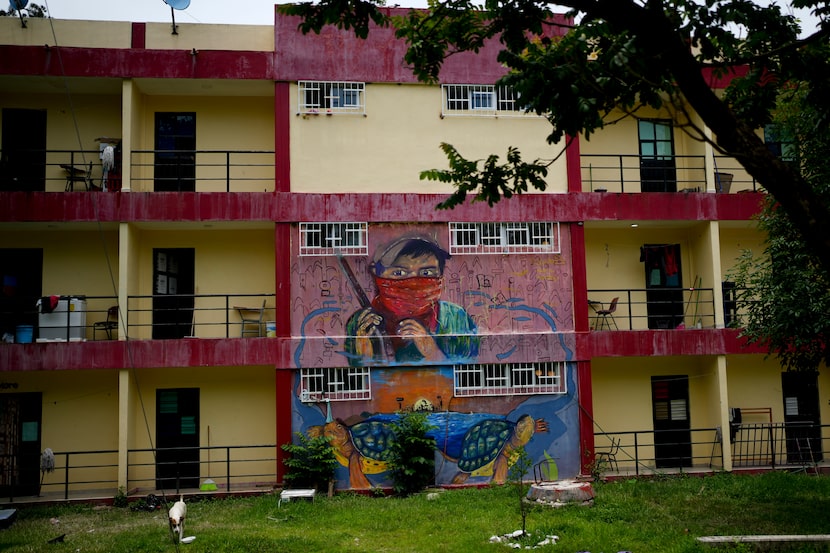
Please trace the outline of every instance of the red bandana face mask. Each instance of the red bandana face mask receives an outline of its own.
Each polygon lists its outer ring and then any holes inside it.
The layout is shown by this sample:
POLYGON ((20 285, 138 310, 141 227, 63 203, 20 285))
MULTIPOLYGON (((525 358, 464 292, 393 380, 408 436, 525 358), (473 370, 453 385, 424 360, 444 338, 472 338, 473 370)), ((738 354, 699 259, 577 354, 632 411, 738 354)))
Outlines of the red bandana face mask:
POLYGON ((373 302, 374 307, 394 320, 387 320, 387 325, 396 325, 401 320, 409 318, 416 319, 433 332, 437 325, 437 306, 441 293, 443 283, 442 278, 428 277, 415 277, 403 279, 389 279, 376 276, 374 280, 378 291, 378 295, 373 302))

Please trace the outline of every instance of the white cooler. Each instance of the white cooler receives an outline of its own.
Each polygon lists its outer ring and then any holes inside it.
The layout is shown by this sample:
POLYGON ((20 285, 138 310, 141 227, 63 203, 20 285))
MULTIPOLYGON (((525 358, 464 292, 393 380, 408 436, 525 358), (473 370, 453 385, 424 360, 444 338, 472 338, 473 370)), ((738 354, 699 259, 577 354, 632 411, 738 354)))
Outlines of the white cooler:
POLYGON ((37 307, 39 322, 38 342, 57 341, 72 341, 86 341, 86 301, 84 297, 70 296, 60 296, 57 307, 50 313, 41 313, 41 298, 37 302, 37 307))

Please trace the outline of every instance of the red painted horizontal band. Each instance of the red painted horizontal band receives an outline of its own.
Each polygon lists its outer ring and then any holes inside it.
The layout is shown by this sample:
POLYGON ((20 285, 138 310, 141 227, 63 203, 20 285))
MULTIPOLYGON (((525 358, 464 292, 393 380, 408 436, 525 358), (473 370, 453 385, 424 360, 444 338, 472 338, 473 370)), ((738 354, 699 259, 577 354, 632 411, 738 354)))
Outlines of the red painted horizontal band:
POLYGON ((0 220, 7 222, 104 222, 175 221, 179 222, 266 221, 281 223, 328 220, 348 220, 378 222, 518 221, 547 221, 574 222, 627 220, 660 221, 750 220, 760 209, 761 193, 724 194, 687 194, 665 193, 631 194, 602 193, 526 194, 502 201, 491 208, 485 203, 468 203, 451 210, 436 210, 435 206, 446 196, 429 194, 305 194, 283 193, 100 193, 0 192, 0 220))

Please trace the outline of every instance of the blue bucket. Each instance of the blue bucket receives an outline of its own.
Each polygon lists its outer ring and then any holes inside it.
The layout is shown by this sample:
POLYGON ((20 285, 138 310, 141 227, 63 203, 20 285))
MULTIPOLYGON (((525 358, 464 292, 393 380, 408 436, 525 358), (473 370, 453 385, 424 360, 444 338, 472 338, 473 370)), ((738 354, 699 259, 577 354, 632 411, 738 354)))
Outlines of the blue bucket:
POLYGON ((31 325, 19 325, 16 327, 15 338, 15 343, 33 343, 33 331, 34 327, 31 325))

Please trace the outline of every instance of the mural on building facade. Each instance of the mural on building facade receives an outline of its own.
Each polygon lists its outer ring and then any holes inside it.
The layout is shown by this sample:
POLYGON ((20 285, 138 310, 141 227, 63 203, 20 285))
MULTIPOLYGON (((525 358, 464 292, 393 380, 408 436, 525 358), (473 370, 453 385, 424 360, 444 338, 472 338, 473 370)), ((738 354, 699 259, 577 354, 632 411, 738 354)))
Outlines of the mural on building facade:
POLYGON ((388 428, 402 409, 426 410, 436 444, 436 484, 504 482, 516 448, 524 447, 535 460, 554 459, 560 474, 577 474, 579 469, 578 424, 573 365, 564 362, 561 377, 567 381, 566 393, 464 397, 456 395, 454 366, 476 363, 556 363, 573 359, 570 265, 568 253, 523 255, 449 255, 447 247, 447 227, 436 225, 376 225, 369 228, 369 244, 379 244, 370 257, 296 256, 293 268, 293 334, 299 337, 293 354, 296 367, 371 367, 371 399, 331 401, 323 394, 310 397, 296 376, 292 426, 294 431, 330 436, 342 468, 338 473, 338 486, 359 489, 388 485, 386 451, 394 437, 388 428))

